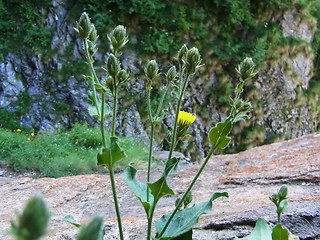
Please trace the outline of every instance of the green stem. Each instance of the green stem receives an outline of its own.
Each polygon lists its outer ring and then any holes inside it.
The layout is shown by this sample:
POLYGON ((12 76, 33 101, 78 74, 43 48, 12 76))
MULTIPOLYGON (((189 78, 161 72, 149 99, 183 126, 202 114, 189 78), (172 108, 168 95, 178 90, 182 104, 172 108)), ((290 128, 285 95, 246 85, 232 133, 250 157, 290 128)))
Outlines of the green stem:
POLYGON ((170 87, 170 85, 168 82, 166 86, 165 88, 166 88, 164 93, 162 94, 159 104, 157 108, 157 112, 156 113, 155 118, 159 117, 160 113, 161 112, 163 103, 166 96, 170 87))
POLYGON ((102 139, 103 147, 106 148, 105 132, 104 123, 105 118, 104 116, 105 100, 105 94, 106 93, 102 92, 101 109, 101 113, 100 124, 102 139))
POLYGON ((111 135, 112 137, 115 136, 115 123, 117 111, 117 102, 118 94, 117 87, 115 87, 113 99, 113 113, 112 124, 111 135))
MULTIPOLYGON (((148 89, 147 92, 147 105, 149 118, 151 125, 150 145, 149 148, 148 166, 147 175, 147 184, 149 184, 150 182, 151 163, 152 157, 153 139, 154 137, 154 128, 153 119, 151 111, 151 104, 150 100, 151 90, 148 89)), ((147 202, 149 202, 149 186, 147 185, 147 202)))
POLYGON ((183 196, 176 207, 174 211, 171 215, 166 224, 160 233, 158 237, 160 238, 164 233, 168 226, 172 220, 174 216, 177 212, 181 206, 188 194, 191 190, 193 186, 196 182, 206 165, 210 159, 210 158, 214 152, 214 150, 217 148, 211 148, 210 152, 209 153, 201 167, 191 183, 187 190, 184 194, 183 196))
MULTIPOLYGON (((96 83, 99 83, 99 81, 98 79, 89 55, 87 41, 85 40, 83 40, 83 43, 85 55, 89 65, 89 69, 91 73, 92 77, 96 83)), ((100 113, 99 107, 101 106, 98 106, 97 99, 96 89, 93 83, 92 82, 92 86, 91 86, 93 90, 94 103, 99 117, 100 113)))
POLYGON ((181 105, 181 104, 183 97, 188 81, 189 75, 187 75, 185 80, 183 84, 183 88, 182 88, 180 93, 176 110, 176 113, 174 127, 172 135, 170 149, 169 153, 168 160, 171 159, 175 144, 176 139, 176 135, 178 122, 178 117, 181 105))
POLYGON ((148 218, 148 225, 147 236, 147 240, 150 240, 151 238, 151 237, 152 221, 155 208, 156 204, 157 203, 153 203, 153 204, 150 210, 151 210, 150 212, 150 216, 148 218))
POLYGON ((116 189, 115 184, 114 178, 114 174, 112 166, 108 166, 110 177, 112 189, 113 194, 114 202, 116 213, 118 224, 120 240, 123 240, 123 233, 121 219, 119 208, 117 197, 116 189))

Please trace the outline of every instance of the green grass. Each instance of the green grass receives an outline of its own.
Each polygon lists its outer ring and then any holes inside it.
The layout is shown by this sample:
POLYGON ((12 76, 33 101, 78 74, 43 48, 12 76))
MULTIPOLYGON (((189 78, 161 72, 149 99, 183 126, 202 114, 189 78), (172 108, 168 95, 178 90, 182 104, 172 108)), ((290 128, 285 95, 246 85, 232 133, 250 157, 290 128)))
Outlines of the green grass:
MULTIPOLYGON (((6 163, 16 171, 23 172, 29 170, 36 170, 48 177, 58 177, 94 173, 101 173, 106 172, 106 168, 100 166, 96 166, 96 156, 101 146, 101 138, 99 128, 90 128, 85 125, 76 124, 69 132, 64 132, 59 130, 55 132, 45 132, 36 134, 32 137, 32 132, 23 131, 13 131, 0 128, 0 159, 6 163)), ((119 144, 127 154, 127 158, 114 165, 117 171, 123 170, 132 161, 137 168, 145 167, 148 155, 144 145, 138 143, 139 141, 123 137, 119 137, 119 144)))

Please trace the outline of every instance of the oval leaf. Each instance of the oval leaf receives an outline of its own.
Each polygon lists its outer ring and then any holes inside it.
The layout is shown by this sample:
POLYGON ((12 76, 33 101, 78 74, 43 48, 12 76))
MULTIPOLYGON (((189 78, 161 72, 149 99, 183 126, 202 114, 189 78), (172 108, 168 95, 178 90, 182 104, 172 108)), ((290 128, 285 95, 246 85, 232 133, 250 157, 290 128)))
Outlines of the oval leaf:
MULTIPOLYGON (((214 193, 209 201, 193 205, 191 208, 186 208, 177 212, 174 216, 164 233, 160 238, 156 236, 155 240, 163 240, 170 239, 178 237, 191 230, 197 223, 201 214, 209 213, 212 209, 212 201, 220 197, 228 197, 228 193, 224 192, 222 193, 214 193)), ((172 212, 161 217, 155 224, 157 232, 160 233, 166 224, 167 220, 171 217, 172 212)))
POLYGON ((263 219, 259 219, 256 223, 255 227, 249 236, 244 239, 248 240, 272 240, 272 232, 269 226, 265 220, 263 219))
POLYGON ((230 120, 228 119, 224 122, 220 122, 214 127, 210 130, 209 134, 209 138, 213 149, 219 148, 224 148, 229 144, 230 140, 231 139, 227 136, 231 130, 232 126, 232 124, 230 120))
POLYGON ((132 166, 130 164, 129 167, 125 170, 124 175, 124 179, 128 185, 130 189, 138 199, 139 199, 143 206, 148 217, 149 217, 149 210, 152 205, 154 201, 154 198, 149 188, 146 187, 148 186, 144 184, 139 181, 135 178, 137 170, 132 166), (147 200, 147 188, 149 192, 149 203, 147 200))

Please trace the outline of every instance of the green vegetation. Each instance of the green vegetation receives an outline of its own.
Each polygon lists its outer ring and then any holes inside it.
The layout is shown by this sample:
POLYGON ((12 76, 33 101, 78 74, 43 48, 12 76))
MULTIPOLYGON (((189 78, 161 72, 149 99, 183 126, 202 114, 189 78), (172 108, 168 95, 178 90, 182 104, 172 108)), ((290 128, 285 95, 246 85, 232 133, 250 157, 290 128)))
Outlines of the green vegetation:
MULTIPOLYGON (((99 33, 101 33, 99 51, 104 54, 107 50, 107 37, 105 33, 116 25, 121 24, 125 25, 130 36, 129 46, 140 53, 142 57, 147 56, 161 58, 164 66, 167 62, 183 43, 187 41, 192 45, 197 46, 208 68, 202 72, 200 77, 205 81, 213 75, 218 76, 215 88, 205 88, 205 98, 210 99, 210 104, 215 104, 215 108, 221 112, 227 112, 229 108, 227 97, 233 87, 229 76, 235 77, 234 66, 248 55, 258 64, 261 70, 266 69, 281 60, 294 57, 301 51, 310 56, 314 55, 314 66, 318 66, 320 62, 320 5, 318 1, 312 0, 264 0, 260 1, 250 0, 214 0, 192 1, 184 0, 180 1, 112 0, 101 1, 91 0, 80 0, 78 1, 65 1, 65 7, 69 12, 67 21, 71 24, 75 22, 80 14, 84 11, 89 13, 99 33), (307 23, 316 30, 314 39, 311 44, 299 38, 287 38, 283 35, 280 22, 283 13, 294 12, 295 19, 307 23)), ((0 0, 0 28, 1 32, 0 61, 9 52, 33 54, 41 53, 44 62, 48 62, 52 55, 57 56, 59 49, 50 49, 49 45, 53 32, 58 31, 46 26, 46 18, 51 1, 47 0, 43 1, 0 0)), ((59 71, 53 70, 44 74, 44 79, 56 78, 61 82, 65 81, 72 75, 82 81, 81 74, 87 74, 85 60, 73 58, 73 46, 72 42, 58 59, 63 64, 59 71)), ((313 77, 308 91, 304 92, 297 87, 299 94, 298 104, 307 104, 313 117, 312 125, 319 127, 320 100, 317 93, 313 90, 319 88, 319 69, 315 68, 313 77)), ((275 137, 263 134, 260 126, 253 124, 246 127, 249 133, 233 133, 235 138, 240 140, 236 144, 235 151, 270 142, 275 137), (249 135, 258 141, 244 141, 249 135), (262 140, 261 136, 268 136, 262 140)), ((27 112, 27 107, 17 108, 18 114, 1 110, 0 115, 4 115, 5 121, 0 126, 13 129, 15 122, 19 122, 19 116, 27 112), (16 117, 11 118, 12 114, 16 117)), ((252 103, 255 109, 254 116, 256 120, 262 120, 261 107, 256 99, 252 98, 252 103)), ((130 92, 126 97, 132 96, 131 101, 141 102, 140 95, 130 92)), ((57 110, 54 114, 58 115, 67 108, 61 103, 56 103, 57 110)), ((146 108, 142 105, 139 110, 142 120, 147 120, 146 108)), ((202 117, 204 122, 210 121, 210 114, 203 113, 202 117)), ((257 89, 249 90, 245 94, 257 94, 257 89)), ((118 114, 122 114, 126 107, 121 105, 118 114)))
MULTIPOLYGON (((27 170, 35 170, 48 177, 57 177, 91 173, 95 172, 104 171, 103 168, 96 168, 96 157, 101 145, 101 137, 99 128, 90 128, 85 125, 75 124, 70 132, 61 132, 63 131, 38 133, 28 132, 20 129, 12 131, 0 128, 0 159, 7 163, 12 168, 17 171, 23 172, 27 170)), ((137 167, 142 167, 147 160, 147 153, 144 146, 129 138, 120 137, 119 144, 127 151, 127 158, 114 167, 118 170, 122 170, 127 166, 129 162, 134 162, 137 167)))

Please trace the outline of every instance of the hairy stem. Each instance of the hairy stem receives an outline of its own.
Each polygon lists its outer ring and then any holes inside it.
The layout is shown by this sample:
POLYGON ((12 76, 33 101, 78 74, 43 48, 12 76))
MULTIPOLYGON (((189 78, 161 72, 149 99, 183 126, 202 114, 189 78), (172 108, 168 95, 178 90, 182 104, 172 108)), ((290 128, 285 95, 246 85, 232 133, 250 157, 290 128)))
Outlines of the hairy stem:
MULTIPOLYGON (((85 55, 88 63, 90 72, 91 72, 92 77, 94 81, 94 82, 99 83, 99 81, 98 79, 92 63, 90 57, 88 50, 88 45, 86 40, 83 40, 83 43, 85 55)), ((91 85, 93 92, 93 97, 94 103, 97 111, 98 117, 100 114, 100 110, 98 104, 97 98, 96 89, 93 82, 92 84, 91 84, 91 85)))
POLYGON ((115 136, 115 124, 117 112, 117 105, 118 91, 116 87, 115 87, 114 91, 113 102, 113 111, 112 124, 111 135, 112 137, 115 136))
MULTIPOLYGON (((147 184, 149 184, 150 182, 151 163, 152 157, 153 139, 154 137, 154 127, 152 113, 151 108, 151 104, 150 100, 151 90, 148 89, 147 92, 147 105, 149 118, 151 125, 150 143, 149 150, 148 164, 147 177, 147 184)), ((149 186, 147 185, 147 202, 149 202, 149 186)), ((151 220, 152 222, 152 219, 151 220)))
POLYGON ((121 219, 119 208, 117 197, 116 189, 115 184, 114 178, 114 174, 112 166, 113 165, 109 166, 108 166, 110 177, 111 185, 113 194, 114 202, 116 213, 118 223, 119 233, 120 240, 123 240, 123 233, 121 219))
POLYGON ((181 105, 182 99, 183 101, 183 97, 188 81, 189 75, 187 75, 185 81, 183 82, 183 86, 180 92, 177 106, 176 111, 175 121, 173 130, 172 135, 170 146, 170 150, 169 153, 168 160, 171 159, 172 155, 175 145, 176 140, 176 136, 178 121, 178 117, 181 105))

